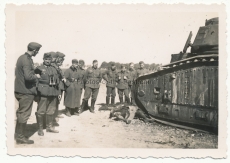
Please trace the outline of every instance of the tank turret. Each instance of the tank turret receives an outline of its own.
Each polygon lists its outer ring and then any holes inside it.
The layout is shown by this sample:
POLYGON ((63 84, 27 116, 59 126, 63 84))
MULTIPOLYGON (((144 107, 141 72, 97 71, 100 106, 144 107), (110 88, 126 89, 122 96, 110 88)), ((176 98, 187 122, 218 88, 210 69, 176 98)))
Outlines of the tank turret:
POLYGON ((171 63, 182 60, 187 58, 192 57, 199 55, 212 54, 218 54, 218 18, 213 18, 205 21, 205 26, 200 27, 198 31, 194 41, 193 44, 191 43, 192 33, 191 31, 190 33, 184 47, 183 51, 178 54, 172 54, 171 60, 170 64, 171 63), (188 47, 191 47, 191 51, 190 53, 186 53, 188 47))

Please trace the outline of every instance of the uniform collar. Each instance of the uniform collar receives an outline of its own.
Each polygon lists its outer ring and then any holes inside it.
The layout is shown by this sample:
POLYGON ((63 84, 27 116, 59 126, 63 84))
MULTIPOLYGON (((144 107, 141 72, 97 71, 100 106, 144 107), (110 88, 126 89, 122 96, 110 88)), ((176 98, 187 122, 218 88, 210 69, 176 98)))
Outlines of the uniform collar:
POLYGON ((92 66, 92 69, 97 70, 99 68, 94 68, 94 66, 92 66))
POLYGON ((73 66, 70 66, 70 70, 71 69, 74 71, 78 70, 73 66))
POLYGON ((27 55, 27 57, 32 58, 32 56, 26 52, 25 55, 27 55))
POLYGON ((43 63, 44 67, 50 67, 51 65, 48 66, 43 63))

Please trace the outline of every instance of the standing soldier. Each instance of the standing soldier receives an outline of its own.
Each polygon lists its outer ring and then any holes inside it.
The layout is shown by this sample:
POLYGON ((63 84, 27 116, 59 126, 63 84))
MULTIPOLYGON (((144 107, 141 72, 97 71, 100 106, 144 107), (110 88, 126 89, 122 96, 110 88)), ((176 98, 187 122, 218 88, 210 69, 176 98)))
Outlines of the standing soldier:
POLYGON ((113 62, 112 61, 111 66, 108 71, 107 69, 104 74, 103 72, 103 79, 107 82, 106 87, 107 87, 106 100, 106 104, 108 107, 110 100, 110 96, 111 98, 111 104, 114 105, 115 103, 115 98, 116 94, 115 90, 116 86, 116 77, 117 73, 115 63, 113 62))
POLYGON ((129 74, 130 73, 126 72, 126 68, 123 64, 121 67, 121 71, 117 73, 117 74, 116 78, 118 91, 120 103, 123 103, 123 93, 125 96, 125 101, 128 103, 130 103, 128 88, 128 83, 130 79, 129 74))
POLYGON ((34 142, 33 140, 29 140, 25 135, 27 121, 29 118, 31 114, 33 102, 34 99, 36 94, 37 94, 36 89, 36 83, 38 78, 39 80, 40 76, 41 75, 35 75, 34 71, 34 67, 32 57, 35 57, 38 53, 42 45, 39 44, 34 42, 32 42, 28 44, 27 48, 27 52, 19 57, 16 64, 15 75, 16 76, 15 81, 15 96, 19 103, 19 108, 18 108, 16 113, 17 119, 15 130, 15 138, 17 143, 24 144, 33 144, 34 142))
POLYGON ((58 72, 59 80, 60 81, 58 86, 59 92, 58 100, 57 101, 57 105, 54 115, 54 124, 57 125, 58 125, 57 123, 59 118, 63 118, 62 116, 58 115, 58 107, 60 103, 62 96, 62 94, 64 90, 64 83, 66 80, 62 71, 60 68, 60 67, 62 64, 64 60, 65 55, 63 53, 59 52, 50 52, 50 53, 52 57, 52 61, 51 66, 53 66, 56 70, 58 72))
POLYGON ((147 68, 146 70, 144 67, 144 63, 145 62, 141 61, 140 60, 139 65, 140 66, 137 70, 137 77, 138 77, 145 74, 149 72, 147 68))
POLYGON ((98 61, 96 60, 93 61, 93 66, 87 69, 86 71, 84 80, 86 81, 85 88, 84 96, 81 107, 81 112, 86 108, 87 102, 90 97, 91 96, 91 103, 90 112, 93 113, 94 113, 94 107, 97 97, 99 90, 100 84, 102 77, 101 71, 98 68, 98 61), (92 94, 92 97, 91 95, 92 94))
POLYGON ((133 95, 132 88, 135 83, 134 82, 137 76, 137 73, 135 69, 134 68, 134 63, 131 62, 129 65, 129 74, 130 78, 128 90, 129 91, 129 95, 131 104, 133 104, 134 100, 133 102, 133 95))
POLYGON ((79 115, 78 113, 80 105, 80 101, 83 87, 84 87, 83 81, 84 77, 84 71, 80 70, 78 67, 78 60, 74 59, 72 61, 72 66, 68 69, 66 70, 64 74, 66 79, 66 86, 67 86, 64 99, 64 104, 66 107, 66 115, 70 117, 72 115, 79 115))
POLYGON ((35 69, 35 74, 40 74, 41 78, 38 80, 38 84, 37 88, 39 96, 37 111, 37 121, 39 129, 38 128, 38 133, 39 137, 44 135, 43 130, 43 119, 45 115, 46 121, 46 132, 58 133, 58 131, 54 129, 53 123, 54 113, 56 109, 57 105, 57 100, 58 100, 57 96, 59 95, 58 87, 59 81, 58 73, 55 68, 51 66, 51 62, 52 58, 50 53, 45 53, 43 59, 43 65, 39 66, 35 69))

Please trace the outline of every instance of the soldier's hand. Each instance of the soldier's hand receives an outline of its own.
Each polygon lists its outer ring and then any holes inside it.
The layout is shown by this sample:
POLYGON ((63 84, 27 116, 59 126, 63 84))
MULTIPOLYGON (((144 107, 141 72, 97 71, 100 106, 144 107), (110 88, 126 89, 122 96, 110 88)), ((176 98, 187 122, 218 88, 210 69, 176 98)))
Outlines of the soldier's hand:
POLYGON ((121 80, 121 79, 120 75, 118 79, 121 80))
POLYGON ((37 78, 41 78, 40 74, 35 74, 37 78))
POLYGON ((58 100, 61 101, 62 96, 60 95, 58 95, 58 100))
POLYGON ((124 77, 125 81, 127 78, 125 75, 124 77))
POLYGON ((65 82, 66 82, 66 78, 63 78, 62 81, 65 82))

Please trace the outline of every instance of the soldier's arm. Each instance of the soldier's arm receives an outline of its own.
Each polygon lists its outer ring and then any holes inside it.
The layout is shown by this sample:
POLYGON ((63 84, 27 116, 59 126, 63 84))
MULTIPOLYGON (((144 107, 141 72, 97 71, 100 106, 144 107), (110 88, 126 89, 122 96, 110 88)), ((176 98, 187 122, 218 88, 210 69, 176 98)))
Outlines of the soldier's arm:
POLYGON ((67 87, 70 86, 71 82, 70 81, 70 75, 69 70, 66 70, 64 73, 64 78, 65 76, 66 80, 65 84, 67 87))
POLYGON ((102 80, 102 73, 100 69, 99 78, 100 83, 102 80))
POLYGON ((107 82, 108 82, 108 78, 107 73, 108 75, 108 70, 107 70, 103 73, 102 74, 102 78, 107 82))
POLYGON ((117 73, 116 76, 115 80, 117 83, 120 79, 119 78, 119 73, 117 73))
POLYGON ((36 81, 37 80, 37 76, 36 76, 31 64, 29 60, 24 60, 23 65, 23 71, 25 79, 25 80, 30 81, 36 81))

